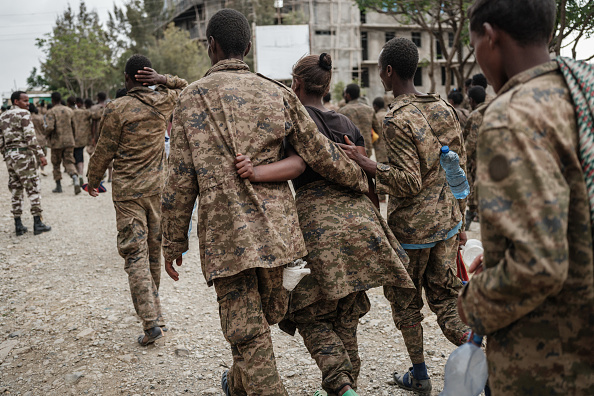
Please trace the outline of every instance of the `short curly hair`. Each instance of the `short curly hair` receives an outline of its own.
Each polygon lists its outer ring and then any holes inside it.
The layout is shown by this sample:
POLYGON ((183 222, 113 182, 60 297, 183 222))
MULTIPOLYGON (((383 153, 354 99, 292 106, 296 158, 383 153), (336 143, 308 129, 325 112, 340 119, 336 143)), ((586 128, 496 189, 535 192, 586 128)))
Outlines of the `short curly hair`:
POLYGON ((472 76, 472 81, 471 86, 480 86, 486 89, 488 85, 488 82, 485 76, 481 72, 476 74, 472 76))
MULTIPOLYGON (((125 73, 130 77, 133 82, 137 82, 135 76, 138 70, 142 70, 145 66, 146 67, 152 68, 152 64, 148 57, 140 54, 134 54, 127 60, 125 68, 125 73)), ((99 98, 100 100, 103 98, 99 98)))
POLYGON ((417 46, 409 39, 401 37, 396 37, 385 43, 379 58, 379 63, 382 69, 385 69, 389 64, 399 77, 404 80, 410 80, 414 78, 418 65, 419 56, 417 46))
POLYGON ((557 8, 555 0, 477 0, 468 10, 471 31, 484 35, 484 23, 488 23, 504 31, 521 45, 548 44, 554 29, 557 8))
POLYGON ((225 56, 236 56, 244 54, 251 40, 251 33, 249 23, 245 16, 238 11, 231 9, 222 9, 215 13, 208 22, 206 33, 207 38, 213 37, 221 48, 225 56))

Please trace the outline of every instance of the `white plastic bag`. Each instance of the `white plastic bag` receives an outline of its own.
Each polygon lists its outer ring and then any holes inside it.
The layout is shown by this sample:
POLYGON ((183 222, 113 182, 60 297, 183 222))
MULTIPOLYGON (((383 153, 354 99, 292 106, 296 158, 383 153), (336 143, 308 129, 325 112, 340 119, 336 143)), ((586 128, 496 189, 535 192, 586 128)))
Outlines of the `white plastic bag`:
POLYGON ((303 278, 311 273, 310 269, 304 267, 308 264, 304 260, 299 259, 286 266, 283 271, 283 287, 289 291, 293 290, 303 278))

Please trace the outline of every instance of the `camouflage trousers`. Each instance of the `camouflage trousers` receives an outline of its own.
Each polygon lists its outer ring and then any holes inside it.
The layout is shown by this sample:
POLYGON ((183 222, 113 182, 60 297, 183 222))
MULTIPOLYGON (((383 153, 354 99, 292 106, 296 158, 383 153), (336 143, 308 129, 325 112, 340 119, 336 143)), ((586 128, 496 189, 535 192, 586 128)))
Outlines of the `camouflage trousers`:
POLYGON ((229 388, 232 396, 288 396, 287 392, 283 385, 277 370, 269 326, 278 323, 284 316, 288 307, 288 291, 282 287, 282 276, 283 266, 269 269, 259 268, 249 269, 233 276, 214 279, 213 283, 216 291, 222 330, 226 340, 230 343, 233 357, 233 364, 228 373, 229 388))
POLYGON ((73 151, 74 147, 68 147, 66 148, 51 148, 51 162, 53 166, 53 176, 55 181, 61 180, 62 178, 60 165, 63 164, 66 171, 70 176, 77 175, 77 171, 76 171, 73 151))
POLYGON ((438 242, 434 247, 425 249, 406 250, 410 260, 408 269, 409 274, 417 289, 415 297, 407 308, 403 310, 396 305, 397 297, 397 291, 392 287, 384 286, 384 294, 391 304, 393 319, 397 328, 401 331, 410 357, 413 364, 424 363, 423 342, 423 329, 421 323, 424 317, 421 311, 423 306, 422 289, 424 289, 427 301, 431 310, 437 315, 437 321, 445 337, 455 345, 460 345, 466 340, 465 335, 469 329, 460 319, 457 310, 457 301, 458 295, 463 285, 456 275, 456 258, 458 247, 458 241, 455 236, 447 240, 438 242))
POLYGON ((350 385, 353 389, 357 389, 357 382, 361 364, 358 352, 357 329, 359 318, 365 315, 370 309, 370 302, 365 291, 352 293, 338 300, 321 300, 309 306, 288 315, 287 319, 294 323, 299 331, 310 354, 317 364, 322 373, 322 388, 331 396, 335 396, 346 385, 350 385))
POLYGON ((164 326, 159 295, 159 291, 161 268, 161 243, 160 224, 161 220, 160 203, 160 194, 131 200, 123 201, 114 201, 118 234, 117 238, 118 252, 125 260, 124 270, 127 272, 132 299, 136 312, 143 322, 143 329, 147 330, 156 326, 164 326))
POLYGON ((9 176, 8 187, 11 192, 11 197, 12 213, 14 217, 20 217, 23 210, 24 192, 25 190, 30 200, 31 208, 31 215, 36 216, 41 215, 42 211, 41 207, 40 186, 40 182, 39 177, 36 171, 36 159, 30 152, 24 151, 8 150, 5 159, 9 176))

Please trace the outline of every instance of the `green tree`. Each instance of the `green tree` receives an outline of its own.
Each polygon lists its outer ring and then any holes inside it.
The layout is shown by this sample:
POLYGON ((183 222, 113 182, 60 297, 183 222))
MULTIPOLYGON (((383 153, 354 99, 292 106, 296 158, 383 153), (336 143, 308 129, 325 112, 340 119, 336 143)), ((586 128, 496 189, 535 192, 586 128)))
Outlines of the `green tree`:
POLYGON ((200 42, 192 40, 188 32, 177 27, 171 22, 164 31, 162 39, 156 40, 155 44, 148 48, 148 57, 150 58, 154 68, 160 73, 166 73, 179 76, 191 82, 201 78, 211 65, 205 48, 200 42))
POLYGON ((41 64, 42 79, 46 81, 48 86, 65 89, 70 93, 85 97, 90 96, 109 72, 111 60, 107 36, 100 25, 96 12, 88 11, 84 1, 81 1, 78 14, 74 14, 69 5, 63 15, 57 17, 56 24, 51 33, 47 34, 42 38, 37 39, 37 45, 45 53, 45 60, 41 64))
MULTIPOLYGON (((594 33, 594 2, 589 0, 557 0, 557 18, 554 35, 550 45, 551 51, 557 55, 561 55, 561 49, 567 47, 571 48, 572 56, 575 60, 577 57, 577 46, 582 39, 591 37, 594 33)), ((588 61, 594 59, 594 53, 584 59, 588 61)))

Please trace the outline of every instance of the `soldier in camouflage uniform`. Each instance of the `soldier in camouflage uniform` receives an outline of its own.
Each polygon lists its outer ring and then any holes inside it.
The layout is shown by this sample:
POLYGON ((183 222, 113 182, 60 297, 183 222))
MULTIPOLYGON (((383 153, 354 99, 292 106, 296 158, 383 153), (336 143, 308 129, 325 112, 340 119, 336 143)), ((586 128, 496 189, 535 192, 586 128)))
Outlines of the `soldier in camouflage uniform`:
POLYGON ((163 321, 159 296, 160 275, 161 271, 160 204, 164 178, 164 143, 163 134, 167 127, 166 122, 172 111, 179 94, 188 84, 185 80, 169 75, 160 75, 152 69, 150 60, 143 55, 134 55, 127 61, 125 72, 127 95, 111 102, 106 106, 100 125, 100 137, 89 163, 88 174, 88 191, 91 196, 98 196, 97 189, 107 167, 113 160, 116 177, 113 182, 113 196, 118 234, 117 241, 119 254, 124 258, 134 307, 143 322, 144 334, 138 337, 139 344, 146 346, 162 336, 163 321), (157 89, 152 91, 147 85, 158 84, 157 89))
MULTIPOLYGON (((410 258, 409 273, 417 289, 417 294, 407 309, 401 309, 395 302, 397 294, 393 287, 384 287, 385 295, 392 304, 392 315, 397 328, 401 330, 413 367, 404 374, 394 374, 394 380, 402 388, 429 395, 432 387, 424 362, 422 319, 422 289, 424 289, 430 309, 437 314, 437 321, 447 339, 457 346, 466 340, 467 326, 462 323, 457 313, 456 300, 463 283, 456 276, 456 257, 459 244, 456 237, 462 228, 465 201, 455 199, 447 183, 444 171, 439 160, 441 147, 447 145, 460 156, 460 166, 464 169, 466 157, 462 140, 462 132, 453 108, 436 94, 422 94, 414 88, 413 78, 417 68, 418 56, 417 46, 408 39, 395 38, 385 44, 379 59, 380 76, 387 91, 394 91, 395 98, 389 107, 384 123, 384 133, 389 160, 388 164, 377 163, 357 154, 353 147, 342 145, 350 156, 365 170, 375 176, 376 192, 389 194, 388 213, 388 223, 410 258)), ((462 231, 460 240, 467 239, 462 231)))
POLYGON ((73 148, 74 150, 74 131, 73 110, 61 104, 61 93, 55 92, 51 95, 53 107, 46 113, 46 125, 45 134, 51 149, 51 160, 53 168, 53 175, 56 182, 56 188, 51 192, 58 193, 62 193, 61 181, 62 177, 61 172, 61 164, 63 164, 66 171, 73 180, 75 194, 79 194, 81 189, 77 172, 74 163, 73 148))
MULTIPOLYGON (((485 261, 478 258, 470 268, 477 271, 460 295, 460 314, 477 333, 487 336, 487 353, 490 387, 494 395, 594 395, 594 268, 591 213, 585 180, 593 175, 584 174, 578 149, 582 150, 576 122, 577 116, 569 89, 557 63, 550 60, 548 43, 555 23, 556 2, 552 0, 478 0, 469 12, 472 44, 478 61, 498 95, 486 110, 478 141, 477 185, 485 261)), ((581 87, 589 98, 591 87, 581 87)))
MULTIPOLYGON (((31 114, 31 119, 34 125, 36 138, 39 145, 42 149, 45 157, 47 154, 47 147, 45 136, 45 125, 44 116, 40 114, 38 109, 33 103, 29 103, 29 110, 31 114)), ((41 169, 42 176, 47 176, 44 172, 44 166, 38 163, 37 167, 41 169)))
POLYGON ((41 219, 41 204, 39 176, 36 171, 36 159, 43 166, 47 165, 47 160, 36 139, 34 128, 29 111, 29 102, 28 95, 21 91, 16 91, 11 95, 12 109, 4 112, 0 115, 0 150, 6 163, 9 175, 9 181, 8 186, 11 192, 12 213, 15 220, 15 229, 18 237, 28 231, 22 223, 21 218, 24 194, 24 190, 26 191, 31 203, 31 213, 34 217, 34 234, 37 235, 43 232, 50 231, 51 227, 44 225, 41 219))
MULTIPOLYGON (((107 102, 107 95, 103 92, 99 92, 97 95, 98 103, 91 106, 89 109, 92 115, 91 138, 91 144, 87 147, 87 151, 91 156, 95 149, 95 147, 100 136, 100 131, 99 124, 104 112, 105 107, 107 102)), ((107 172, 108 182, 112 182, 113 168, 113 161, 107 166, 107 172)))
POLYGON ((379 137, 373 144, 376 160, 378 162, 387 163, 388 161, 387 153, 385 143, 385 139, 383 136, 383 132, 382 127, 387 111, 383 97, 376 97, 373 102, 373 107, 377 121, 379 130, 374 130, 378 135, 379 137))
MULTIPOLYGON (((291 150, 289 157, 276 163, 254 167, 248 159, 237 159, 238 173, 253 182, 267 182, 290 178, 296 191, 296 203, 300 225, 308 252, 305 258, 312 274, 302 280, 292 292, 288 315, 279 326, 293 336, 297 328, 308 350, 322 372, 322 387, 330 395, 356 396, 357 381, 361 365, 357 346, 357 328, 360 318, 368 312, 370 305, 365 290, 388 284, 398 289, 402 308, 412 299, 415 289, 405 268, 408 258, 372 201, 378 201, 371 190, 369 197, 327 181, 308 166, 291 150)), ((318 127, 319 132, 334 142, 342 142, 347 135, 361 153, 365 153, 364 141, 358 129, 346 116, 327 110, 322 104, 322 96, 330 87, 332 64, 329 54, 304 56, 294 67, 292 88, 318 127)))
POLYGON ((470 104, 473 110, 468 119, 466 125, 463 130, 463 136, 467 157, 467 170, 466 174, 470 189, 470 193, 467 199, 468 209, 466 219, 466 230, 468 230, 473 221, 478 221, 478 206, 476 194, 476 152, 479 129, 482 123, 484 113, 489 103, 485 101, 485 89, 481 86, 473 86, 469 91, 470 104))
POLYGON ((162 211, 163 248, 168 274, 175 280, 180 279, 171 262, 182 263, 182 253, 188 249, 187 231, 195 199, 199 196, 198 225, 202 271, 209 286, 214 285, 218 299, 221 327, 233 353, 233 366, 223 376, 222 385, 227 395, 287 395, 276 368, 269 326, 280 321, 287 310, 288 292, 282 288, 282 267, 307 254, 291 190, 286 182, 254 183, 237 175, 234 160, 239 153, 249 156, 255 165, 279 161, 283 154, 283 143, 286 139, 314 170, 334 182, 363 191, 368 191, 367 180, 361 169, 317 131, 317 127, 292 91, 283 85, 252 73, 242 60, 251 48, 249 22, 236 10, 223 9, 212 16, 207 27, 208 53, 213 65, 203 78, 193 83, 182 93, 174 113, 168 177, 163 195, 162 211))
POLYGON ((80 175, 80 184, 83 184, 82 174, 84 173, 84 148, 90 144, 91 138, 92 114, 89 110, 84 108, 84 103, 82 98, 78 97, 76 100, 76 108, 73 117, 75 127, 74 146, 74 151, 75 163, 78 173, 80 175))
POLYGON ((345 89, 343 96, 346 102, 346 105, 340 108, 338 112, 348 117, 359 129, 365 141, 366 152, 368 157, 371 157, 373 151, 372 134, 372 129, 379 133, 378 131, 381 131, 381 125, 377 120, 375 112, 360 96, 360 87, 356 84, 349 84, 345 89))

